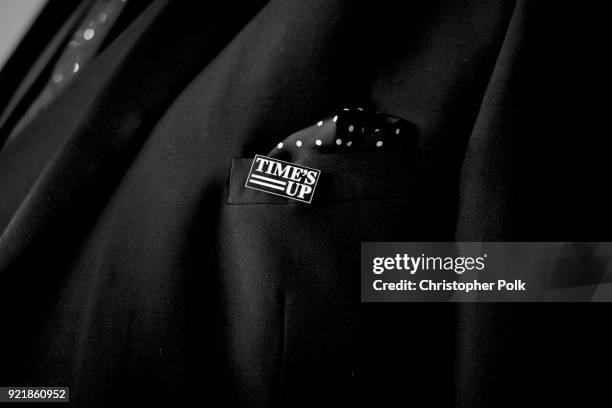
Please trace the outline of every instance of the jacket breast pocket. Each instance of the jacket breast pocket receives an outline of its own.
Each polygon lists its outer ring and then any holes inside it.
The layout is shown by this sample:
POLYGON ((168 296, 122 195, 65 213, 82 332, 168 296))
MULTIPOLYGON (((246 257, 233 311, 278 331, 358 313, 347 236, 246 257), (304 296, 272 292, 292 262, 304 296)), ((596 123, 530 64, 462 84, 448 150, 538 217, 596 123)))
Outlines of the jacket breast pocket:
POLYGON ((363 241, 409 241, 419 236, 423 218, 412 202, 419 194, 420 161, 404 151, 382 151, 367 153, 335 154, 312 156, 295 163, 322 171, 310 205, 245 187, 253 159, 241 158, 232 160, 227 197, 222 209, 218 232, 218 252, 223 303, 227 311, 227 342, 239 385, 248 382, 252 372, 267 385, 276 382, 307 395, 313 388, 325 390, 332 383, 335 392, 349 392, 353 379, 351 372, 357 368, 352 353, 356 346, 356 335, 359 324, 360 250, 363 241))

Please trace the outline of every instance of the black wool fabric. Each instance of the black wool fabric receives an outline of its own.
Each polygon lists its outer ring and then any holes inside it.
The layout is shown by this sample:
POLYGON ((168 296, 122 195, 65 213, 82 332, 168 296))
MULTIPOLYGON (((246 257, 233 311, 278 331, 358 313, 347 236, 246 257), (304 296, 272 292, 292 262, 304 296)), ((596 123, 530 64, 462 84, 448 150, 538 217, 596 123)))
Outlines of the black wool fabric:
MULTIPOLYGON (((605 139, 596 128, 597 104, 586 91, 599 88, 601 77, 594 68, 600 36, 585 29, 568 30, 566 22, 590 22, 597 13, 549 1, 429 1, 409 2, 329 0, 297 0, 189 2, 154 0, 110 39, 104 50, 81 71, 52 102, 0 149, 0 385, 70 385, 72 406, 109 407, 121 402, 184 405, 193 400, 227 407, 361 406, 476 407, 588 405, 608 396, 600 372, 612 364, 605 347, 612 340, 605 327, 608 305, 520 304, 359 304, 360 243, 366 241, 605 241, 610 231, 605 139), (297 143, 299 134, 309 143, 310 154, 299 153, 299 164, 322 169, 321 184, 311 206, 239 188, 254 154, 274 154, 279 143, 297 143), (348 146, 353 118, 366 129, 348 146), (381 150, 375 130, 380 119, 386 128, 381 150), (336 144, 336 114, 342 122, 341 144, 336 144), (365 121, 357 106, 373 114, 365 121), (319 135, 326 154, 315 149, 319 135), (350 107, 350 124, 341 109, 350 107)), ((0 76, 3 88, 33 57, 22 48, 0 76)))

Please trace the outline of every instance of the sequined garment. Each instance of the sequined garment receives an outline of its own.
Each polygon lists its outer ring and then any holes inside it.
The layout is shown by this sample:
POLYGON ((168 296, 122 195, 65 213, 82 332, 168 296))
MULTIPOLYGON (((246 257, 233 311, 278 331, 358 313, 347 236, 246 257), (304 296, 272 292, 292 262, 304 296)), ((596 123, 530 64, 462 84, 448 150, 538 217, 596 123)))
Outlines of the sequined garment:
POLYGON ((53 101, 59 94, 87 64, 93 60, 100 51, 104 40, 124 8, 128 0, 96 0, 90 7, 85 17, 66 45, 64 50, 55 65, 51 75, 42 91, 28 109, 13 130, 11 137, 16 134, 43 109, 53 101))

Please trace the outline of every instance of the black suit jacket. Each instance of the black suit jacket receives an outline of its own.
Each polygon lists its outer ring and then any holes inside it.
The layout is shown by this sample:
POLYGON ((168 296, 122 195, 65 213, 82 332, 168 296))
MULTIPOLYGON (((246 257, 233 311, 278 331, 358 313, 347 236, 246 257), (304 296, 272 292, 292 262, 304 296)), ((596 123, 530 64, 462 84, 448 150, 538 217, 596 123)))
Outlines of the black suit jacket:
POLYGON ((606 305, 359 304, 359 254, 361 241, 542 240, 606 240, 608 218, 600 133, 589 130, 590 105, 567 103, 567 95, 588 101, 567 75, 592 80, 578 73, 588 51, 578 32, 568 33, 564 18, 580 13, 555 2, 509 1, 440 1, 411 3, 409 11, 394 2, 272 0, 268 2, 209 2, 205 5, 154 0, 52 104, 0 150, 0 316, 3 325, 0 384, 69 385, 74 406, 107 406, 118 401, 183 402, 195 398, 214 402, 215 406, 325 406, 367 402, 380 406, 518 406, 538 403, 550 405, 605 395, 595 370, 610 366, 601 319, 607 311, 606 305), (429 152, 427 165, 399 184, 392 171, 399 159, 390 153, 342 157, 334 164, 317 157, 305 165, 326 166, 328 179, 339 182, 350 176, 358 181, 346 197, 327 192, 312 206, 267 201, 258 195, 232 201, 231 178, 244 173, 236 163, 265 152, 287 136, 348 105, 364 104, 415 123, 421 150, 429 152), (363 159, 380 169, 379 194, 373 197, 359 172, 363 159))

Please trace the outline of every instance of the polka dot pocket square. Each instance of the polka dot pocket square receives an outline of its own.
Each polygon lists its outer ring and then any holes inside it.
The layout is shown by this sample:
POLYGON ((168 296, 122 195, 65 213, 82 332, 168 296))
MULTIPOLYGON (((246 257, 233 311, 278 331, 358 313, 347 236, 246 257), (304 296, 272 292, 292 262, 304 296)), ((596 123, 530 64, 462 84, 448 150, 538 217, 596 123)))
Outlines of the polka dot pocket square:
POLYGON ((292 204, 299 203, 314 204, 335 201, 384 198, 407 197, 413 190, 421 165, 417 152, 417 137, 414 125, 402 119, 367 111, 361 108, 344 108, 339 112, 291 135, 279 142, 266 154, 250 158, 233 159, 228 198, 228 204, 292 204))
POLYGON ((416 130, 413 124, 403 119, 368 111, 362 108, 344 108, 333 116, 320 121, 313 125, 291 135, 276 145, 266 156, 294 162, 298 162, 312 156, 324 154, 336 154, 360 152, 373 152, 394 149, 415 149, 417 143, 416 130))

